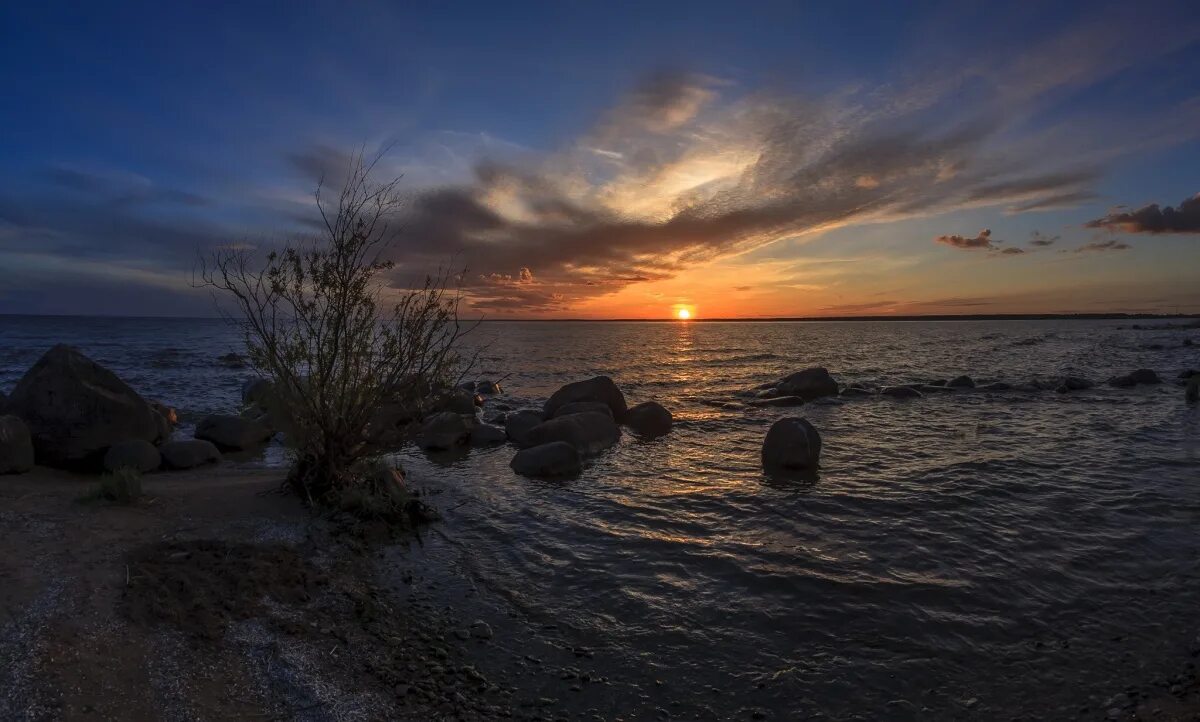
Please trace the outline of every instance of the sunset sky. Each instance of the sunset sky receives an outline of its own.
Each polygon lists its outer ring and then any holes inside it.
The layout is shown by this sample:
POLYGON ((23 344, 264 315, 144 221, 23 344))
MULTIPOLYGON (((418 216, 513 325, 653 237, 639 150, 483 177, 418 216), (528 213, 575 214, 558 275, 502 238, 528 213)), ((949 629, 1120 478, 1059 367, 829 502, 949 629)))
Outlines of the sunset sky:
POLYGON ((310 230, 317 179, 342 177, 349 152, 388 149, 380 176, 401 174, 409 199, 395 246, 396 285, 438 265, 460 264, 471 308, 492 318, 655 318, 687 308, 697 317, 1069 312, 1200 312, 1200 14, 1195 3, 473 3, 82 3, 4 3, 0 19, 0 313, 212 315, 212 299, 188 286, 197 251, 227 243, 267 244, 310 230))

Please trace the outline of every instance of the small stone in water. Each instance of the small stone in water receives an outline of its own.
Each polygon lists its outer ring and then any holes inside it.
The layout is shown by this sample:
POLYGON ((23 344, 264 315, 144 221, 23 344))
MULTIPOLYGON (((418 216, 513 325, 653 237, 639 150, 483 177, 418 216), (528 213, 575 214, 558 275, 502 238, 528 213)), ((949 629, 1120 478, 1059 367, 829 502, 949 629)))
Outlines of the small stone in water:
POLYGON ((471 636, 480 639, 488 639, 492 638, 493 634, 491 627, 486 623, 480 620, 476 620, 471 626, 470 631, 471 636))

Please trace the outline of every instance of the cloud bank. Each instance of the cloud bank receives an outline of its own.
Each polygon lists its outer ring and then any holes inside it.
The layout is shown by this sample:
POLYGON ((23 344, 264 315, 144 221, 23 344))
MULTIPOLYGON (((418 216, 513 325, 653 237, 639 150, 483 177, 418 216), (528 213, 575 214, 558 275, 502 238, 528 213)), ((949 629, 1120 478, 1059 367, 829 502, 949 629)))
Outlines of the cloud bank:
POLYGON ((1090 228, 1099 228, 1128 233, 1164 234, 1177 233, 1200 233, 1200 193, 1181 202, 1177 208, 1169 206, 1160 208, 1159 204, 1151 204, 1130 212, 1114 211, 1102 218, 1091 221, 1084 225, 1090 228))

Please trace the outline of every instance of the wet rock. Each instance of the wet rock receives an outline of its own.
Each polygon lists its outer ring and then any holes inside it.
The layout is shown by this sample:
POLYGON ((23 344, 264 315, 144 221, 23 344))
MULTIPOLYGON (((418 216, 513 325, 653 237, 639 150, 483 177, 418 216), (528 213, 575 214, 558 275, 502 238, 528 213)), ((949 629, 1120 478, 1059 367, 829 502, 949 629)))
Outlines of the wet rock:
POLYGON ((491 639, 493 635, 491 627, 486 623, 480 620, 476 620, 471 626, 470 633, 472 637, 480 639, 491 639))
POLYGON ((523 449, 516 454, 510 463, 510 467, 518 474, 533 477, 558 477, 569 476, 579 473, 582 467, 581 456, 574 446, 564 441, 556 441, 523 449))
POLYGON ((422 449, 431 450, 448 450, 466 444, 470 438, 471 430, 467 422, 460 414, 449 411, 445 411, 432 415, 423 425, 418 442, 422 449))
POLYGON ((756 391, 753 395, 754 398, 761 399, 767 399, 776 397, 780 395, 778 390, 773 384, 771 387, 756 391))
POLYGON ((507 417, 507 412, 494 412, 484 417, 484 422, 501 426, 505 424, 507 417))
POLYGON ((1154 370, 1145 368, 1135 370, 1129 374, 1136 384, 1145 384, 1150 385, 1162 383, 1162 380, 1154 370))
POLYGON ((822 367, 812 367, 791 374, 781 379, 776 386, 778 393, 785 396, 798 396, 807 401, 826 396, 838 396, 838 385, 826 369, 822 367))
POLYGON ((488 395, 497 395, 503 392, 500 385, 489 380, 480 380, 475 385, 474 390, 477 394, 488 395))
POLYGON ((920 398, 924 395, 919 391, 913 388, 906 386, 889 386, 880 390, 881 395, 899 399, 907 399, 920 398))
POLYGON ((869 389, 859 386, 849 386, 842 390, 840 396, 848 398, 872 396, 873 394, 869 389))
POLYGON ((952 387, 945 384, 922 384, 920 385, 907 385, 908 388, 924 393, 948 393, 956 391, 959 387, 952 387))
POLYGON ((218 357, 217 360, 220 365, 229 368, 244 368, 247 364, 247 359, 243 356, 239 354, 231 352, 218 357))
POLYGON ((123 468, 133 469, 140 473, 145 473, 158 469, 162 461, 160 451, 152 444, 144 440, 136 439, 115 444, 108 449, 103 460, 103 467, 106 471, 113 472, 123 468))
POLYGON ((470 430, 470 442, 472 446, 485 446, 504 443, 507 438, 505 430, 501 428, 484 423, 477 425, 470 430))
POLYGON ((189 469, 206 464, 220 462, 221 454, 218 448, 212 443, 206 440, 194 439, 168 442, 158 447, 158 451, 161 456, 163 468, 177 470, 189 469))
POLYGON ((629 409, 624 420, 624 424, 637 434, 645 438, 655 438, 669 433, 673 425, 673 417, 670 411, 657 402, 649 401, 637 405, 629 409))
POLYGON ((219 449, 230 450, 247 450, 256 448, 267 442, 273 434, 272 430, 258 421, 234 415, 210 415, 200 421, 194 433, 194 438, 213 442, 219 449))
POLYGON ((272 382, 264 378, 250 378, 243 383, 241 391, 243 404, 265 408, 269 401, 273 388, 272 382))
POLYGON ((522 447, 530 445, 529 432, 544 421, 541 413, 530 410, 521 410, 507 414, 505 421, 505 431, 508 438, 512 443, 522 447))
POLYGON ((966 375, 962 375, 952 379, 946 383, 946 386, 952 388, 975 388, 976 384, 972 378, 966 375))
POLYGON ((790 395, 788 396, 780 396, 753 400, 750 404, 754 406, 767 407, 791 407, 803 405, 806 400, 800 396, 790 395))
POLYGON ((472 390, 457 388, 444 393, 436 402, 434 406, 438 411, 466 415, 473 415, 477 406, 476 395, 472 390))
POLYGON ((556 409, 552 417, 555 418, 572 414, 588 412, 598 412, 603 413, 612 418, 613 414, 610 406, 606 403, 599 401, 579 401, 565 404, 556 409))
POLYGON ((609 407, 613 419, 621 421, 628 408, 624 395, 609 376, 598 376, 593 378, 568 384, 556 391, 544 405, 543 411, 545 418, 553 418, 557 410, 568 403, 584 401, 596 401, 605 403, 609 407))
POLYGON ((1008 383, 1000 381, 977 386, 976 389, 982 391, 995 392, 1012 390, 1012 385, 1008 383))
POLYGON ((34 448, 31 435, 28 427, 23 420, 14 415, 0 416, 0 474, 8 474, 23 473, 32 469, 34 462, 34 448))
POLYGON ((769 472, 775 470, 814 470, 818 469, 821 446, 821 438, 814 426, 802 417, 785 417, 775 422, 770 428, 764 440, 761 453, 762 464, 764 469, 769 472))
POLYGON ((8 401, 6 411, 21 418, 29 429, 38 463, 60 467, 96 466, 109 446, 121 441, 136 439, 152 442, 159 438, 160 426, 158 416, 148 403, 112 372, 96 363, 72 347, 59 344, 46 353, 18 382, 8 401))
POLYGON ((610 447, 620 439, 620 430, 611 416, 597 412, 583 412, 550 419, 530 429, 528 437, 530 445, 536 446, 555 441, 569 442, 581 455, 594 455, 610 447))
POLYGON ((1080 377, 1068 376, 1062 379, 1060 384, 1054 389, 1058 393, 1066 393, 1074 391, 1091 389, 1095 385, 1090 380, 1080 377))
POLYGON ((1200 375, 1194 375, 1189 380, 1185 389, 1185 400, 1189 402, 1195 402, 1200 401, 1200 375))

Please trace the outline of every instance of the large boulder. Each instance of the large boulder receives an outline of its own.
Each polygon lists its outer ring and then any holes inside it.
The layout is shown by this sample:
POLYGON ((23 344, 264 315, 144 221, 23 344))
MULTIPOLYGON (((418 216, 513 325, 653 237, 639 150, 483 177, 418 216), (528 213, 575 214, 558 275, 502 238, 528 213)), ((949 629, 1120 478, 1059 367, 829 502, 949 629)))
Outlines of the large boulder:
POLYGON ((470 435, 470 427, 462 415, 449 411, 444 411, 433 415, 426 421, 421 430, 418 440, 420 447, 427 450, 449 450, 468 443, 470 435))
POLYGON ((597 412, 583 412, 550 419, 529 430, 528 441, 532 447, 556 441, 571 443, 581 455, 594 455, 610 447, 620 439, 620 430, 611 416, 597 412))
POLYGON ((543 411, 546 418, 551 419, 559 408, 572 402, 593 401, 603 402, 610 408, 612 418, 618 421, 622 420, 627 410, 627 405, 623 394, 609 376, 598 376, 593 378, 565 385, 555 392, 545 403, 543 411))
POLYGON ((790 470, 814 471, 818 468, 821 448, 821 438, 814 426, 802 417, 786 417, 778 420, 770 428, 764 440, 761 453, 763 469, 767 471, 790 470))
POLYGON ((473 391, 461 388, 456 388, 443 393, 435 403, 435 408, 442 412, 452 412, 457 414, 470 415, 474 414, 477 406, 482 404, 482 399, 477 397, 473 391))
POLYGON ((569 476, 579 473, 582 467, 581 457, 575 446, 563 441, 555 441, 518 451, 510 463, 510 467, 519 474, 532 477, 558 477, 569 476))
POLYGON ((34 464, 34 449, 30 432, 26 424, 18 416, 0 416, 0 474, 22 473, 31 470, 34 464))
POLYGON ((108 449, 103 460, 103 466, 106 471, 114 472, 122 468, 129 468, 141 473, 152 471, 158 469, 162 462, 160 451, 152 444, 143 440, 131 440, 115 444, 108 449))
POLYGON ((604 402, 596 401, 578 401, 565 404, 556 409, 552 416, 556 418, 572 414, 588 412, 598 412, 606 414, 611 418, 614 416, 610 406, 604 402))
POLYGON ((1163 383, 1158 374, 1153 369, 1137 369, 1128 375, 1136 384, 1144 384, 1153 385, 1163 383))
POLYGON ((270 428, 256 420, 234 415, 210 415, 200 421, 194 433, 194 438, 210 441, 223 450, 243 450, 254 449, 268 441, 273 434, 270 428))
POLYGON ((504 443, 507 437, 504 429, 485 423, 481 423, 474 426, 470 432, 470 442, 472 446, 485 446, 504 443))
POLYGON ((199 439, 168 441, 158 448, 162 461, 163 468, 177 470, 190 469, 204 464, 220 462, 221 454, 218 448, 211 442, 199 439))
POLYGON ((531 410, 521 410, 506 414, 504 426, 508 439, 518 446, 530 446, 529 432, 544 421, 541 413, 531 410))
POLYGON ((641 437, 652 438, 664 435, 670 432, 673 424, 673 418, 671 412, 657 402, 649 401, 637 405, 629 409, 623 423, 641 437))
POLYGON ((47 352, 24 376, 14 388, 7 407, 8 413, 21 417, 29 427, 37 461, 48 466, 64 467, 96 466, 107 448, 121 441, 137 439, 153 442, 159 438, 161 431, 158 415, 145 400, 113 373, 70 346, 58 345, 47 352))
POLYGON ((838 385, 826 369, 821 367, 812 367, 791 374, 783 378, 774 386, 778 396, 797 396, 808 401, 821 397, 838 395, 838 385))

